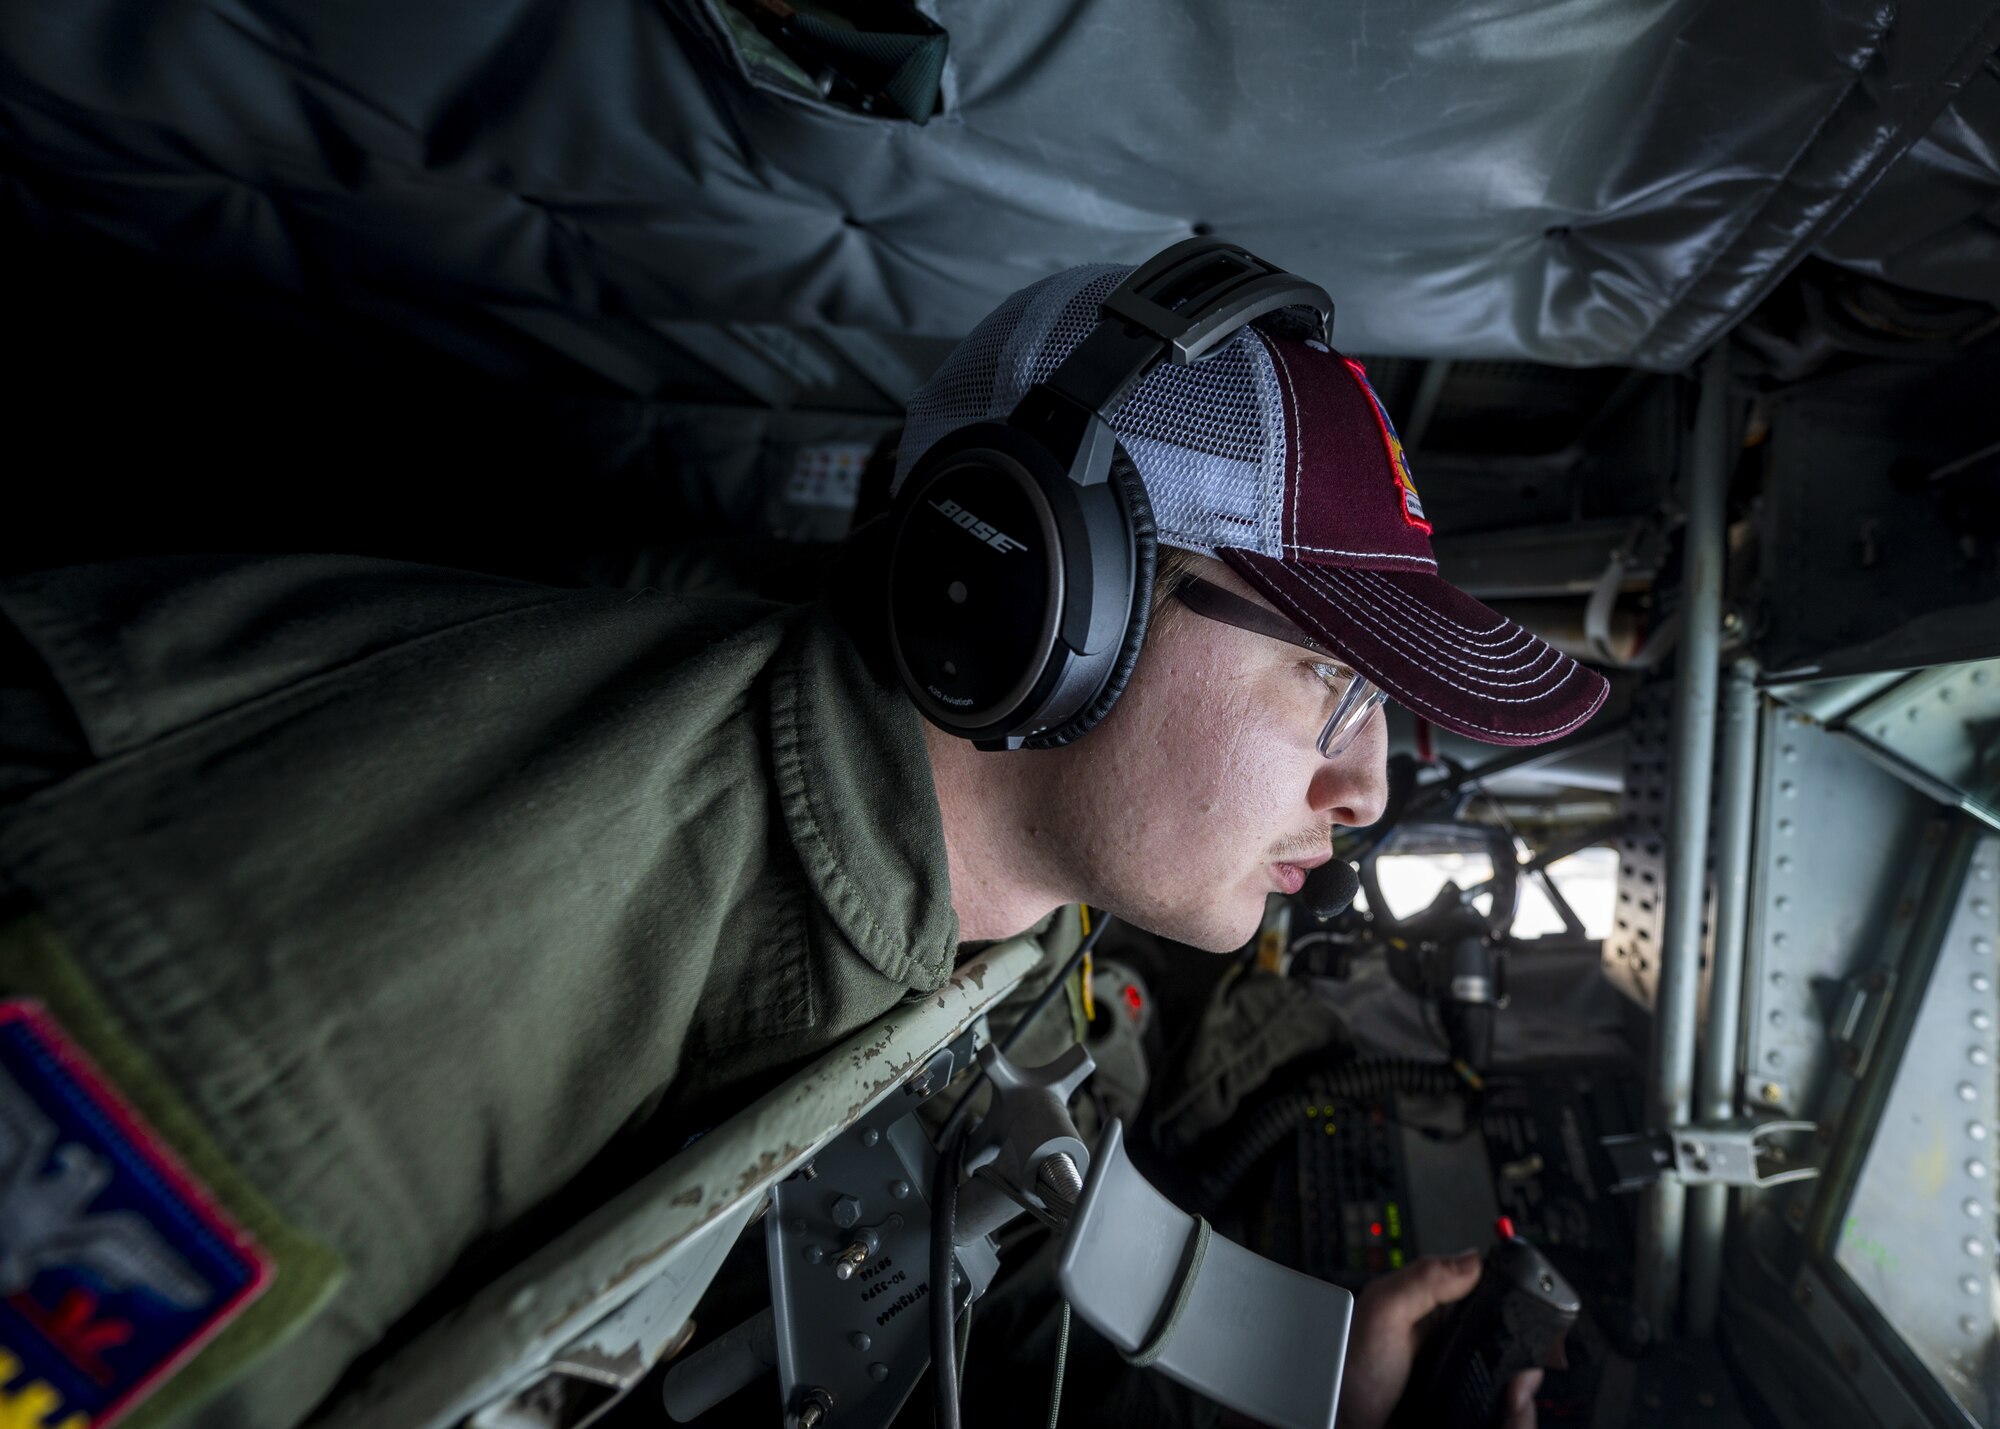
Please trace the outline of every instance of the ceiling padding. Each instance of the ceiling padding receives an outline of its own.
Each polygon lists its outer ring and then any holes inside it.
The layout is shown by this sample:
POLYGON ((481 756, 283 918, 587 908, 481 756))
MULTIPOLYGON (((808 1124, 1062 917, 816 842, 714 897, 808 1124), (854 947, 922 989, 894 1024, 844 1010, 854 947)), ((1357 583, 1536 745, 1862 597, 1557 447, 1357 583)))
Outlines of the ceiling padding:
POLYGON ((0 189, 14 222, 88 228, 190 267, 248 274, 334 300, 379 304, 429 326, 555 310, 592 323, 747 322, 956 337, 1012 289, 1073 262, 1138 260, 1193 231, 1221 233, 1317 280, 1336 296, 1340 344, 1367 353, 1677 368, 1744 314, 1918 141, 2000 41, 1997 0, 1471 0, 1465 3, 1036 0, 923 7, 949 37, 938 108, 925 122, 853 112, 782 76, 727 0, 493 0, 447 4, 304 0, 69 0, 0 6, 0 189))

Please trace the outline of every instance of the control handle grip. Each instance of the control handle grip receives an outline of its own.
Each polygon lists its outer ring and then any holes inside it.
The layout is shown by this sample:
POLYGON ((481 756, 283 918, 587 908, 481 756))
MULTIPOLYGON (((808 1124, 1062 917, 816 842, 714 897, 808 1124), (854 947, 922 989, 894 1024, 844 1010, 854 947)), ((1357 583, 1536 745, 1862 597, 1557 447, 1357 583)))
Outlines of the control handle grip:
POLYGON ((1479 1285, 1431 1335, 1417 1361, 1411 1381, 1393 1422, 1401 1429, 1496 1429, 1501 1422, 1508 1380, 1522 1371, 1559 1362, 1562 1340, 1580 1315, 1581 1303, 1574 1290, 1535 1247, 1517 1236, 1505 1222, 1500 1240, 1487 1252, 1479 1285))

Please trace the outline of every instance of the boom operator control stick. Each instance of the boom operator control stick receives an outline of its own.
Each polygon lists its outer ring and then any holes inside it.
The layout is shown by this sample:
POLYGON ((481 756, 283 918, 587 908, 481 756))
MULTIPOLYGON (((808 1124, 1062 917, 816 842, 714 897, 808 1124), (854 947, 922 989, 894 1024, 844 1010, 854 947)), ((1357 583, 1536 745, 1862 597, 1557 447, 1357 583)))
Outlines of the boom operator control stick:
POLYGON ((1561 1367, 1562 1341, 1581 1313, 1580 1298, 1537 1248, 1516 1233, 1511 1220, 1503 1216, 1496 1224, 1497 1242, 1487 1251, 1479 1285, 1431 1335, 1412 1373, 1410 1387, 1392 1423, 1401 1429, 1494 1429, 1500 1422, 1508 1381, 1518 1372, 1543 1366, 1561 1367))

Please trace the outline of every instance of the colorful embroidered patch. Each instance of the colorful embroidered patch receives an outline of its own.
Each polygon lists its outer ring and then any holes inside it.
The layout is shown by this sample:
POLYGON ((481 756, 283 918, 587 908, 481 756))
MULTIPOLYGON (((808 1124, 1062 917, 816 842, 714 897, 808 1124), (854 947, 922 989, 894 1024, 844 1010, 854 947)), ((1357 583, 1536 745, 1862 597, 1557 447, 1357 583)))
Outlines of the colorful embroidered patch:
POLYGON ((1425 517, 1420 498, 1415 487, 1403 446, 1379 397, 1368 380, 1363 365, 1350 358, 1343 357, 1342 361, 1369 399, 1377 418, 1387 456, 1395 476, 1403 517, 1407 524, 1429 534, 1433 528, 1425 517))
POLYGON ((263 1292, 273 1275, 270 1261, 109 1085, 39 1002, 0 1001, 0 1422, 56 1429, 100 1429, 128 1412, 263 1292))

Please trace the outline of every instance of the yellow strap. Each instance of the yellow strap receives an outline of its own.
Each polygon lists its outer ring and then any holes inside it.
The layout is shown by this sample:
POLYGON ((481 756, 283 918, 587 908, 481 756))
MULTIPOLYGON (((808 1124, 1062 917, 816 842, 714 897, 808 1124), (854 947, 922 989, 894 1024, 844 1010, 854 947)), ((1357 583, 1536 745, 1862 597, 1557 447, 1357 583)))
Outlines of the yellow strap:
MULTIPOLYGON (((1092 988, 1093 970, 1093 955, 1086 952, 1080 967, 1082 1009, 1086 1023, 1094 1021, 1094 997, 1092 988)), ((1091 928, 1090 911, 1087 905, 1079 905, 1081 921, 1081 935, 1087 937, 1091 928)))

